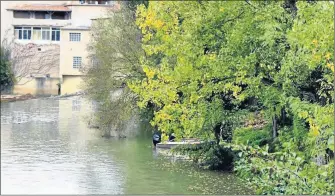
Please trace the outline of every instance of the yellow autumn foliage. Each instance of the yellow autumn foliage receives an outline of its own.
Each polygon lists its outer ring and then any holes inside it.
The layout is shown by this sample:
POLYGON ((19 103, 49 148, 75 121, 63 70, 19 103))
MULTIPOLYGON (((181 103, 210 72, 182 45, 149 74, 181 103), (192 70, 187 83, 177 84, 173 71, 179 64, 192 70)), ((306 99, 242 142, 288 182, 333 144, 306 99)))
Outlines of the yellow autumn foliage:
POLYGON ((153 26, 158 29, 159 29, 165 24, 160 20, 156 20, 153 22, 153 26))
POLYGON ((300 118, 306 119, 308 116, 308 112, 306 111, 304 111, 298 114, 300 118))
POLYGON ((330 60, 330 57, 331 55, 328 51, 327 54, 325 56, 327 60, 330 60))
POLYGON ((152 79, 154 77, 155 73, 155 71, 151 69, 150 70, 147 66, 143 66, 143 70, 145 73, 148 79, 152 79))
POLYGON ((163 113, 159 113, 158 115, 159 119, 164 120, 171 120, 171 116, 169 114, 163 113))
POLYGON ((316 136, 315 137, 319 135, 319 131, 318 126, 317 126, 313 124, 311 124, 310 128, 310 132, 312 136, 316 136))
POLYGON ((331 63, 327 63, 327 65, 326 63, 327 67, 331 69, 333 73, 334 71, 334 65, 331 63))
POLYGON ((314 55, 313 58, 314 60, 319 61, 321 60, 321 56, 319 55, 314 55))

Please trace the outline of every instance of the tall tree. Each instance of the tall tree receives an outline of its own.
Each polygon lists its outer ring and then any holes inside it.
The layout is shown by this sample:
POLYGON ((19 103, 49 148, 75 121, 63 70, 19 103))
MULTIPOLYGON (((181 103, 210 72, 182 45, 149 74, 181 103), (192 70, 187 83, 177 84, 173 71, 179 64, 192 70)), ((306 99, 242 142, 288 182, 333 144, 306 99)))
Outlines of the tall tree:
MULTIPOLYGON (((250 111, 254 101, 258 103, 257 110, 264 113, 272 129, 273 144, 275 153, 268 154, 269 149, 250 150, 239 170, 249 171, 260 178, 252 178, 264 193, 318 193, 332 193, 327 179, 333 178, 330 168, 335 162, 319 162, 315 164, 314 158, 327 156, 326 151, 333 143, 333 81, 333 45, 334 17, 333 2, 304 2, 288 1, 276 2, 272 1, 202 2, 152 2, 148 7, 140 6, 137 10, 137 24, 143 33, 142 44, 145 54, 140 63, 145 73, 145 78, 128 82, 130 89, 139 96, 138 104, 142 109, 154 105, 155 113, 151 124, 166 133, 175 132, 177 137, 198 137, 204 139, 218 137, 218 127, 226 127, 222 124, 236 123, 236 127, 245 110, 250 111), (247 159, 254 157, 257 151, 265 153, 259 157, 254 158, 250 164, 247 159), (269 169, 275 166, 276 175, 269 169), (274 179, 273 183, 264 183, 269 179, 274 179), (315 177, 314 173, 321 173, 324 175, 315 177), (290 180, 282 182, 288 175, 290 180), (279 154, 286 158, 275 157, 279 154), (285 159, 286 163, 277 162, 285 159), (302 187, 298 190, 291 187, 302 187)), ((230 129, 234 134, 234 125, 230 129)))
POLYGON ((134 114, 136 112, 135 107, 136 106, 134 93, 130 92, 126 85, 127 81, 136 78, 141 78, 143 72, 140 66, 140 59, 143 54, 140 41, 141 34, 135 23, 133 5, 129 7, 126 3, 122 3, 121 10, 115 11, 110 11, 105 18, 95 20, 92 26, 92 42, 88 47, 92 61, 84 70, 87 74, 84 87, 88 93, 89 98, 98 102, 99 106, 94 120, 105 130, 106 135, 109 135, 111 129, 116 129, 120 130, 134 114))
POLYGON ((10 52, 5 47, 1 46, 1 67, 0 74, 1 82, 0 80, 1 91, 8 90, 13 84, 15 80, 11 69, 10 58, 10 52))

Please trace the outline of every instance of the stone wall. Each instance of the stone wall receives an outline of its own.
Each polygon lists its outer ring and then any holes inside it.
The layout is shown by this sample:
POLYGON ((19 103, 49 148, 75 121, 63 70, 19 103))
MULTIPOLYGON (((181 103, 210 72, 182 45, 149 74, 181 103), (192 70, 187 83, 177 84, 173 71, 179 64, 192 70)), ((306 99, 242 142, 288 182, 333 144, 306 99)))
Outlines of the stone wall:
POLYGON ((30 93, 36 95, 54 95, 58 94, 59 72, 60 52, 60 48, 58 44, 24 44, 14 43, 11 48, 12 53, 11 55, 11 59, 13 71, 17 81, 14 87, 14 93, 19 94, 23 94, 30 93))

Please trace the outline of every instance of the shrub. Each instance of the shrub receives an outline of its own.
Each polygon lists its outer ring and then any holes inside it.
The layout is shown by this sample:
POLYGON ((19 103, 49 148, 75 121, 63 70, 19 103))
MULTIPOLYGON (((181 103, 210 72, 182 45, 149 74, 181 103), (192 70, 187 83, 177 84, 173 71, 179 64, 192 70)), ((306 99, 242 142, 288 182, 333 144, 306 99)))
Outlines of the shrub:
POLYGON ((234 163, 234 171, 245 180, 247 184, 255 188, 257 194, 283 194, 287 195, 300 194, 334 195, 333 183, 334 175, 333 169, 334 167, 334 161, 332 161, 326 165, 319 166, 314 163, 299 156, 293 152, 284 152, 268 153, 268 148, 253 147, 247 146, 237 146, 237 145, 232 148, 238 152, 238 157, 234 163))
POLYGON ((223 145, 218 145, 214 142, 207 142, 200 145, 186 145, 178 146, 172 150, 175 153, 180 153, 188 156, 203 169, 218 170, 231 171, 233 168, 233 162, 235 158, 235 155, 231 148, 223 145))
POLYGON ((269 130, 270 126, 266 126, 266 127, 262 129, 246 128, 239 128, 234 130, 233 135, 233 143, 240 144, 255 146, 255 145, 262 146, 268 143, 268 142, 271 138, 270 132, 269 130))

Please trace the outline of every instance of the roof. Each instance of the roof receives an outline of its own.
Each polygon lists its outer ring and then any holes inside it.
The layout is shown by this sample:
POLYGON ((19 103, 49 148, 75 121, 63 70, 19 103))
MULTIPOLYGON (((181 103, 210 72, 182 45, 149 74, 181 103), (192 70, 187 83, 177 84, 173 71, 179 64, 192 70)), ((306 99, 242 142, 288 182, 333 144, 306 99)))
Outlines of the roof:
POLYGON ((6 10, 10 10, 25 11, 72 11, 69 8, 64 5, 58 5, 36 4, 23 4, 25 5, 15 6, 11 7, 6 10))
POLYGON ((121 10, 121 6, 120 3, 115 3, 113 4, 68 4, 65 6, 76 6, 81 7, 86 6, 99 7, 103 7, 109 9, 111 9, 113 11, 117 11, 121 10))

